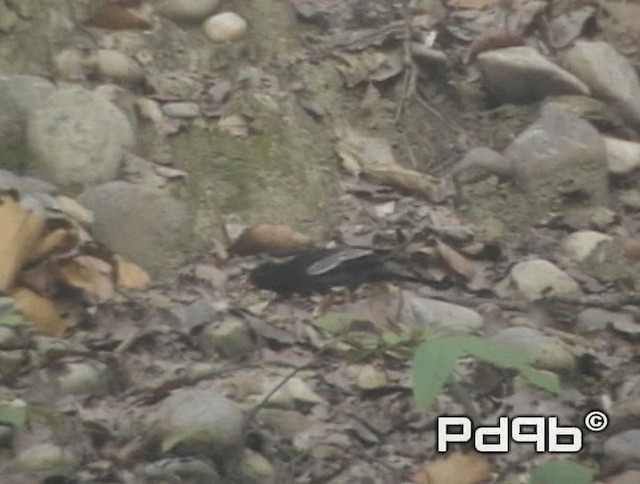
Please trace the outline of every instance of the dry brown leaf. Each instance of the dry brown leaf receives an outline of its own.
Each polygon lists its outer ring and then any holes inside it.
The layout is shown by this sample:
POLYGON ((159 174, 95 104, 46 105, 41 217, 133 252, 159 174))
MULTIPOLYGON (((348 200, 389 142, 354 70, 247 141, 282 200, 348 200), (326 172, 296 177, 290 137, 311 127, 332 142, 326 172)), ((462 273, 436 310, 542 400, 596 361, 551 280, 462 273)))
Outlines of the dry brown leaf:
POLYGON ((124 258, 116 254, 113 259, 115 264, 116 284, 119 287, 127 289, 142 289, 150 283, 151 279, 147 272, 137 265, 124 259, 124 258))
POLYGON ((472 62, 480 54, 484 52, 510 47, 526 45, 525 44, 524 38, 520 35, 502 30, 490 30, 476 37, 469 46, 465 58, 465 62, 472 62))
POLYGON ((401 190, 422 196, 437 203, 443 201, 446 195, 443 181, 428 174, 405 168, 396 163, 390 144, 384 139, 369 136, 347 125, 338 127, 336 131, 337 138, 336 150, 341 160, 343 168, 351 174, 356 175, 364 174, 378 182, 392 186, 401 190))
POLYGON ((621 239, 621 243, 623 251, 623 254, 626 258, 634 260, 640 259, 640 237, 625 237, 621 239))
POLYGON ((0 255, 0 290, 5 291, 12 286, 18 273, 24 262, 28 259, 43 231, 45 223, 44 219, 36 213, 26 209, 10 196, 0 196, 0 255))
POLYGON ((480 268, 481 268, 479 264, 467 258, 446 244, 437 239, 436 246, 440 256, 453 271, 469 280, 472 280, 480 268))
POLYGON ((60 281, 64 284, 82 290, 88 295, 94 298, 99 302, 103 302, 109 299, 113 296, 114 289, 113 278, 113 269, 110 264, 100 259, 93 257, 84 255, 61 261, 56 266, 56 273, 60 281))
POLYGON ((17 279, 16 285, 27 288, 42 296, 48 296, 53 295, 59 286, 59 280, 53 265, 46 260, 40 263, 21 271, 17 279))
POLYGON ((71 251, 78 243, 78 235, 74 230, 67 228, 61 228, 53 230, 42 237, 37 243, 27 258, 26 262, 35 262, 43 259, 55 253, 62 254, 71 251))
POLYGON ((83 22, 83 25, 89 27, 96 27, 111 30, 125 30, 129 29, 136 30, 148 30, 154 27, 149 20, 142 17, 123 7, 113 3, 106 3, 99 7, 92 16, 83 22))
POLYGON ((488 460, 484 457, 477 454, 452 453, 446 457, 424 465, 421 469, 417 471, 413 478, 414 484, 479 484, 491 480, 491 468, 488 460))
POLYGON ((238 255, 253 255, 265 252, 271 255, 278 256, 289 255, 311 247, 313 244, 310 238, 284 225, 266 224, 259 224, 248 228, 242 232, 240 236, 234 242, 230 250, 238 255))
POLYGON ((60 195, 56 197, 56 201, 58 204, 58 208, 65 214, 84 226, 88 226, 93 223, 94 213, 84 207, 72 198, 60 195))
POLYGON ((31 320, 35 327, 37 332, 43 335, 57 337, 61 337, 69 326, 69 321, 63 317, 58 309, 52 300, 38 295, 34 292, 25 288, 16 288, 9 293, 15 302, 17 307, 25 316, 31 320))

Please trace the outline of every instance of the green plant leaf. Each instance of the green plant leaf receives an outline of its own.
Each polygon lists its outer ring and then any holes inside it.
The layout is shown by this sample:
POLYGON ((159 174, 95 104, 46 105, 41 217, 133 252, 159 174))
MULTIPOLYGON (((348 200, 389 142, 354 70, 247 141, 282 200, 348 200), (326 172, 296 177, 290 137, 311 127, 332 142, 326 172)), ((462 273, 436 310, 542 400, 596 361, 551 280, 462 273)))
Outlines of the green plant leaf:
POLYGON ((414 394, 418 407, 428 409, 434 402, 454 370, 457 359, 464 356, 472 356, 493 364, 500 367, 518 370, 531 383, 550 392, 558 394, 562 392, 558 376, 551 373, 539 371, 531 366, 535 359, 533 354, 496 342, 473 336, 455 336, 428 340, 416 349, 414 358, 415 372, 414 394))
POLYGON ((558 395, 564 393, 558 375, 549 371, 541 370, 530 367, 526 367, 521 370, 521 375, 532 384, 540 388, 555 394, 558 395))
POLYGON ((588 484, 592 483, 595 474, 595 470, 589 467, 585 466, 573 461, 565 460, 555 460, 546 462, 534 469, 528 484, 554 484, 558 483, 567 484, 588 484))
POLYGON ((457 359, 464 354, 460 343, 451 338, 444 338, 427 341, 417 348, 414 358, 414 397, 418 406, 425 409, 431 407, 453 371, 457 359))

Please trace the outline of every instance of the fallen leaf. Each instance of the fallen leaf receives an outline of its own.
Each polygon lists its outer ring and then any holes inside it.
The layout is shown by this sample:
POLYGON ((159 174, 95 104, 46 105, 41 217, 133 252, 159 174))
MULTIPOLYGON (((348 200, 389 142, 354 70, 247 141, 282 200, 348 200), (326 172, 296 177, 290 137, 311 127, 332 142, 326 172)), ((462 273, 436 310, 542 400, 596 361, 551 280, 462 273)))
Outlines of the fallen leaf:
POLYGON ((59 228, 51 231, 42 237, 37 243, 26 259, 27 262, 33 262, 41 260, 56 253, 57 254, 67 253, 77 246, 79 239, 77 233, 73 230, 69 228, 59 228))
POLYGON ((65 214, 83 226, 88 226, 93 223, 94 215, 91 211, 82 206, 82 205, 72 198, 60 195, 56 197, 56 201, 60 210, 65 214))
POLYGON ((47 298, 43 297, 28 289, 24 288, 17 288, 9 292, 10 297, 12 297, 18 309, 28 318, 32 321, 38 333, 48 336, 57 337, 61 337, 69 326, 69 321, 63 317, 53 301, 47 298))
POLYGON ((124 258, 116 254, 113 259, 115 264, 116 284, 119 287, 130 289, 142 289, 150 283, 151 279, 147 272, 137 265, 124 259, 124 258))
POLYGON ((415 474, 413 479, 415 484, 478 484, 491 480, 491 468, 489 462, 485 457, 475 454, 453 453, 444 458, 435 460, 434 462, 426 464, 415 474))
POLYGON ((106 3, 97 8, 93 15, 84 21, 83 25, 87 27, 95 27, 110 30, 148 30, 153 28, 153 24, 148 20, 121 6, 114 3, 106 3))
POLYGON ((620 240, 623 250, 623 254, 626 258, 634 260, 640 259, 640 237, 625 237, 620 240))
POLYGON ((244 230, 234 242, 230 250, 238 255, 253 255, 265 252, 271 255, 278 256, 289 255, 311 247, 313 244, 310 238, 284 225, 266 224, 258 224, 244 230))
POLYGON ((60 281, 69 286, 82 290, 85 294, 94 298, 100 303, 109 299, 113 296, 114 289, 113 284, 113 269, 110 264, 100 259, 93 257, 84 255, 61 261, 56 267, 56 273, 60 281))
POLYGON ((477 263, 467 258, 446 244, 437 239, 436 243, 436 247, 440 256, 454 272, 464 277, 468 280, 472 280, 480 268, 477 263))
POLYGON ((6 195, 0 197, 0 237, 0 277, 0 291, 5 291, 10 288, 23 264, 29 257, 41 236, 44 229, 45 222, 43 218, 34 212, 23 207, 13 197, 6 195))

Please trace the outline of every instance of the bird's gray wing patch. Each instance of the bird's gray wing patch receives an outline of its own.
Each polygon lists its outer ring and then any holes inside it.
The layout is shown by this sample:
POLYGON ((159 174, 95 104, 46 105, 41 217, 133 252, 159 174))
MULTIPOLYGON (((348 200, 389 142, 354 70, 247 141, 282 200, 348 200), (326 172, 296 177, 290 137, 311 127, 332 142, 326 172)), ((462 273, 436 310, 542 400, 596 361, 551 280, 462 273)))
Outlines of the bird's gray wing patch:
POLYGON ((355 248, 347 248, 338 250, 322 258, 309 266, 306 271, 308 275, 321 275, 337 267, 343 262, 360 258, 370 254, 373 252, 369 249, 355 248))

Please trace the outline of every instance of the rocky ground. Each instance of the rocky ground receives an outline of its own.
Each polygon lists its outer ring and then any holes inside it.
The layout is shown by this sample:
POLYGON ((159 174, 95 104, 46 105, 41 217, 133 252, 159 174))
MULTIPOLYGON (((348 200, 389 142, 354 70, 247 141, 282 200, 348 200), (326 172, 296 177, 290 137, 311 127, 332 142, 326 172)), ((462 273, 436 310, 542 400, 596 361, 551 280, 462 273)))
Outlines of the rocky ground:
POLYGON ((640 49, 640 8, 632 2, 450 0, 233 2, 215 0, 0 1, 0 479, 4 483, 522 483, 632 483, 640 481, 640 378, 637 345, 640 329, 640 49), (432 283, 382 283, 321 295, 280 297, 252 286, 247 275, 260 263, 317 247, 345 245, 378 249, 412 274, 432 283), (497 426, 501 417, 539 417, 549 433, 536 447, 527 436, 513 435, 507 451, 475 453, 473 438, 438 451, 441 416, 466 416, 477 426, 497 426), (552 453, 552 418, 582 436, 576 451, 552 453))

